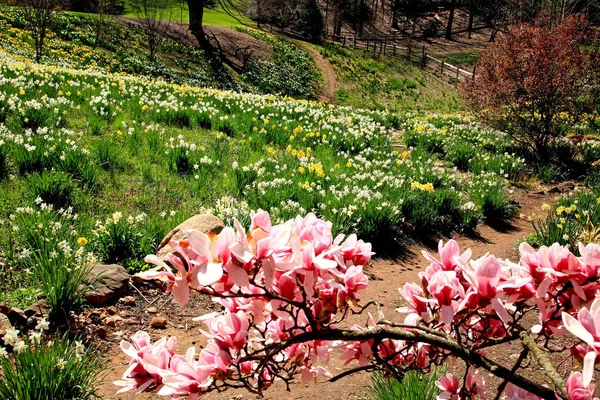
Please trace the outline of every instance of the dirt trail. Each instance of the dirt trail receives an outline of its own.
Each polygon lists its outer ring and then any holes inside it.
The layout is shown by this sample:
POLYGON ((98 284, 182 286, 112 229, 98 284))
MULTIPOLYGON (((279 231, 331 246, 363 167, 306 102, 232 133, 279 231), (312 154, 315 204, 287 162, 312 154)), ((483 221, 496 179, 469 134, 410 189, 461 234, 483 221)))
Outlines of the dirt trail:
MULTIPOLYGON (((383 311, 388 318, 393 319, 399 317, 394 310, 401 303, 397 289, 410 281, 418 281, 418 274, 427 264, 421 254, 422 250, 433 252, 437 251, 419 244, 406 249, 399 260, 375 259, 367 271, 369 275, 369 286, 362 299, 374 299, 383 303, 383 311)), ((484 225, 479 228, 479 237, 475 238, 458 235, 453 237, 460 243, 461 249, 472 248, 474 258, 490 252, 501 258, 508 258, 517 261, 518 252, 516 242, 533 231, 531 223, 524 219, 514 218, 508 228, 499 230, 484 225)), ((291 393, 285 391, 284 385, 276 385, 265 393, 265 399, 320 399, 364 399, 365 389, 370 384, 370 374, 362 373, 331 383, 320 383, 316 385, 308 385, 294 384, 291 393)), ((204 305, 184 309, 174 307, 170 308, 167 315, 169 321, 168 330, 149 330, 153 339, 168 335, 176 335, 178 339, 177 351, 184 352, 188 346, 204 344, 198 331, 200 325, 189 320, 197 315, 204 305)), ((109 371, 104 384, 99 392, 107 400, 129 400, 129 394, 116 395, 116 390, 111 381, 118 380, 127 366, 127 359, 118 348, 119 337, 111 337, 112 344, 108 354, 110 360, 109 371)), ((521 207, 520 213, 528 215, 534 212, 539 213, 541 205, 545 203, 551 204, 556 200, 554 195, 519 192, 512 194, 513 199, 520 203, 521 207)), ((255 397, 247 392, 239 390, 232 390, 225 393, 214 393, 206 395, 203 399, 223 400, 228 399, 250 399, 255 397)), ((335 363, 329 371, 335 375, 345 370, 340 363, 335 363)), ((156 394, 143 394, 136 397, 144 400, 157 399, 156 394)), ((138 329, 148 329, 148 320, 151 316, 146 315, 146 322, 142 321, 138 329)), ((131 327, 125 331, 135 332, 135 327, 131 327)), ((124 339, 131 333, 124 333, 124 339)))
POLYGON ((296 43, 304 50, 311 54, 316 65, 322 72, 324 81, 322 89, 319 95, 319 101, 330 103, 335 99, 336 81, 335 72, 330 62, 316 49, 307 43, 295 40, 296 43))

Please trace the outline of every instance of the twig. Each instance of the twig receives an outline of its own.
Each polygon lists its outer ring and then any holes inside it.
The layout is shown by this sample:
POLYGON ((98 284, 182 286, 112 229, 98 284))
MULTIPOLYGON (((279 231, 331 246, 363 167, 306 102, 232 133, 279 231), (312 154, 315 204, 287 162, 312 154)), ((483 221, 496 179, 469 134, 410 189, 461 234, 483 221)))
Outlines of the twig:
POLYGON ((147 302, 145 303, 150 303, 150 302, 146 296, 134 285, 130 282, 130 286, 137 291, 140 296, 147 302))

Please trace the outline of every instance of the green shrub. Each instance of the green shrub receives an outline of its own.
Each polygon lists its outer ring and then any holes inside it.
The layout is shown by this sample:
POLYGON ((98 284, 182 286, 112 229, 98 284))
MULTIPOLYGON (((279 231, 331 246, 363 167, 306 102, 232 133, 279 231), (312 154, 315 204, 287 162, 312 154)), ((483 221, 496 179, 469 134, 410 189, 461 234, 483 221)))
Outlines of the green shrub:
POLYGON ((15 351, 12 358, 4 357, 0 360, 3 372, 0 376, 0 398, 16 400, 89 400, 97 398, 97 384, 105 367, 98 353, 90 348, 86 350, 80 342, 58 337, 49 340, 33 341, 27 340, 23 349, 19 351, 15 351))
POLYGON ((84 283, 87 276, 93 265, 94 257, 88 257, 82 252, 78 253, 75 249, 66 244, 55 249, 57 254, 62 250, 62 255, 52 258, 43 256, 38 252, 32 252, 30 268, 33 285, 43 293, 51 308, 49 319, 59 324, 68 320, 70 311, 77 311, 85 302, 85 296, 89 289, 84 283))
POLYGON ((22 207, 15 210, 7 226, 12 235, 9 242, 1 246, 6 260, 6 264, 16 271, 24 271, 31 285, 44 294, 51 307, 50 319, 60 322, 65 321, 70 311, 78 309, 83 303, 87 288, 83 283, 88 271, 97 262, 94 256, 85 246, 87 241, 81 232, 77 232, 77 224, 85 224, 80 218, 70 210, 57 210, 43 203, 36 207, 22 207))
POLYGON ((41 202, 52 205, 57 209, 66 208, 72 205, 74 194, 76 187, 71 177, 67 174, 63 172, 58 172, 44 171, 40 174, 36 174, 29 177, 28 186, 30 197, 34 200, 41 202))
POLYGON ((106 263, 117 263, 125 267, 131 272, 138 272, 147 265, 142 261, 146 255, 155 253, 157 246, 166 234, 181 221, 173 215, 166 216, 166 212, 149 219, 144 213, 134 216, 124 217, 120 212, 116 212, 102 221, 97 221, 91 237, 91 245, 97 255, 106 263))

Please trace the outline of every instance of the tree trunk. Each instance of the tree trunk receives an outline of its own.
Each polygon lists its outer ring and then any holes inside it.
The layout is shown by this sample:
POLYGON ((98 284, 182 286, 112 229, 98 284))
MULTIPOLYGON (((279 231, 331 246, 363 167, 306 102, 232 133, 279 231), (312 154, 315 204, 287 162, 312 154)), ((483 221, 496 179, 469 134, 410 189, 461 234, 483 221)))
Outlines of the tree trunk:
POLYGON ((451 39, 452 35, 452 30, 456 5, 457 0, 452 0, 450 7, 450 12, 446 29, 446 31, 445 35, 446 39, 451 39))
POLYGON ((214 53, 214 48, 210 43, 204 31, 203 24, 203 17, 205 4, 205 0, 186 0, 188 6, 189 16, 189 29, 193 36, 197 39, 201 49, 208 53, 214 53))

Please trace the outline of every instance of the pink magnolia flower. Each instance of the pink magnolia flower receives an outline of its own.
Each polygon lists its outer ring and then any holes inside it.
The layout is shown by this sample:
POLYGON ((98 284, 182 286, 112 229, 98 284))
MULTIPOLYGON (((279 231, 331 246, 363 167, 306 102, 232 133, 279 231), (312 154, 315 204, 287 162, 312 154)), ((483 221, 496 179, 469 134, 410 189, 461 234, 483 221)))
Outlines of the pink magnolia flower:
POLYGON ((565 312, 562 313, 562 319, 566 329, 586 343, 588 352, 584 357, 583 377, 585 386, 589 385, 593 377, 595 361, 597 356, 600 351, 600 297, 593 301, 589 309, 585 307, 579 310, 576 318, 565 312))
POLYGON ((599 275, 600 269, 600 245, 595 243, 591 243, 585 246, 581 243, 579 243, 579 251, 581 255, 580 259, 583 265, 582 270, 586 277, 594 277, 599 275))
POLYGON ((595 392, 595 385, 585 381, 586 380, 581 372, 572 372, 568 379, 566 383, 566 390, 570 400, 597 400, 594 396, 595 392))
POLYGON ((431 313, 427 305, 431 300, 426 298, 422 288, 414 283, 409 282, 404 285, 404 287, 399 289, 399 291, 403 298, 409 303, 410 307, 402 307, 395 310, 399 312, 409 314, 406 319, 405 323, 413 325, 417 324, 417 319, 420 318, 428 322, 431 318, 431 313))
POLYGON ((114 381, 114 385, 122 387, 118 393, 126 392, 131 390, 136 389, 136 394, 142 392, 154 384, 160 384, 168 373, 171 360, 174 355, 174 349, 176 342, 176 338, 163 338, 153 344, 151 342, 148 333, 144 332, 137 332, 131 338, 132 344, 124 340, 120 343, 121 350, 131 358, 129 367, 123 375, 122 380, 114 381))
POLYGON ((445 245, 442 239, 438 244, 438 254, 441 260, 438 260, 433 256, 427 252, 423 251, 422 253, 424 257, 434 265, 441 267, 441 269, 448 271, 454 270, 458 264, 459 261, 466 262, 471 258, 471 249, 467 249, 464 253, 460 254, 460 248, 458 244, 455 240, 450 240, 445 245))
POLYGON ((500 264, 496 258, 492 255, 486 255, 477 260, 472 260, 468 263, 463 263, 459 261, 465 279, 471 284, 471 288, 467 293, 464 303, 468 308, 473 309, 486 306, 491 303, 492 306, 504 323, 509 323, 510 317, 505 307, 499 296, 504 289, 516 289, 529 283, 532 278, 526 277, 521 278, 515 275, 508 278, 504 275, 500 264))
POLYGON ((511 383, 507 383, 505 390, 505 396, 502 397, 502 400, 541 400, 541 397, 538 396, 531 393, 526 390, 516 386, 511 383))
POLYGON ((249 325, 250 323, 245 311, 241 310, 235 313, 227 313, 211 319, 206 320, 210 332, 205 334, 210 338, 216 342, 221 349, 232 349, 238 351, 244 346, 247 341, 249 325))
POLYGON ((472 396, 478 396, 483 399, 487 398, 485 389, 486 381, 484 376, 479 374, 479 370, 475 370, 474 372, 469 372, 467 375, 464 390, 472 396))
POLYGON ((171 396, 176 399, 180 396, 187 396, 187 400, 198 400, 199 394, 213 382, 211 375, 214 371, 214 367, 201 364, 200 361, 195 360, 195 350, 192 346, 188 350, 185 356, 174 356, 171 363, 171 372, 163 377, 163 387, 156 393, 160 396, 171 396))
POLYGON ((453 374, 449 373, 447 375, 441 378, 436 382, 436 386, 443 391, 437 396, 438 400, 459 400, 460 386, 461 386, 458 377, 453 374))
POLYGON ((459 280, 458 280, 454 271, 449 271, 439 270, 433 274, 426 289, 436 300, 441 309, 441 314, 442 320, 446 323, 451 323, 453 319, 457 302, 455 301, 455 297, 464 298, 464 289, 459 280))

